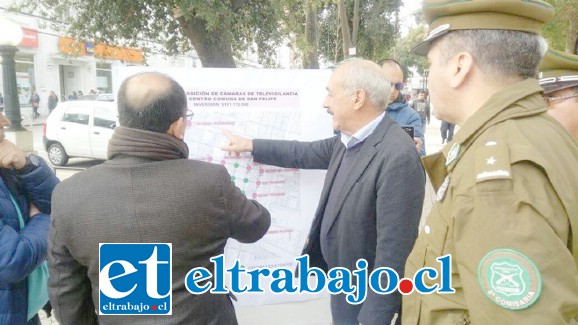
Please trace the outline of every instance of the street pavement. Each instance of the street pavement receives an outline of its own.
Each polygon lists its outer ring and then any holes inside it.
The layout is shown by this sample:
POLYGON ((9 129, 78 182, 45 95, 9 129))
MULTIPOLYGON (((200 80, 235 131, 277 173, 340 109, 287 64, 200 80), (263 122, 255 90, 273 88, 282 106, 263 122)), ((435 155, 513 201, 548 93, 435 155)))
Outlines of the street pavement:
MULTIPOLYGON (((299 314, 299 324, 328 324, 328 318, 330 314, 328 297, 307 302, 253 307, 236 308, 239 324, 267 324, 271 323, 284 324, 295 324, 290 320, 295 318, 295 314, 299 314), (304 323, 302 319, 310 319, 304 323), (303 314, 308 314, 307 318, 303 314)), ((41 156, 47 160, 47 156, 42 143, 42 124, 47 116, 41 112, 41 118, 31 121, 31 108, 28 115, 24 115, 28 113, 24 107, 22 115, 25 120, 22 125, 33 131, 34 150, 41 156)), ((439 151, 445 146, 441 142, 441 130, 440 132, 441 121, 432 116, 431 122, 427 125, 425 134, 426 150, 427 154, 431 154, 439 151)), ((80 169, 87 168, 100 163, 101 162, 96 160, 75 158, 66 166, 70 168, 55 168, 56 174, 61 180, 71 176, 80 169)), ((436 195, 428 179, 426 186, 422 217, 422 224, 429 213, 436 199, 436 195)), ((58 322, 53 317, 47 318, 43 311, 40 311, 41 325, 58 325, 58 322)))

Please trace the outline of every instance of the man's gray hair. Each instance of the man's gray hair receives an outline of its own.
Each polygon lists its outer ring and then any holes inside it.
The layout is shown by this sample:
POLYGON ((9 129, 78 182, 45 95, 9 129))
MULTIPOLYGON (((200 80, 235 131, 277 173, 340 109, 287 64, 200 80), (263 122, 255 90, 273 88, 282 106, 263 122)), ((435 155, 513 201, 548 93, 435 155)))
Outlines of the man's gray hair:
POLYGON ((466 51, 473 55, 476 64, 488 75, 496 77, 520 77, 524 79, 537 77, 540 60, 547 50, 547 43, 542 36, 532 33, 508 30, 457 30, 451 32, 440 40, 440 58, 444 64, 459 52, 466 51))
POLYGON ((380 109, 385 110, 387 107, 391 88, 391 84, 385 73, 378 64, 368 60, 356 58, 344 60, 338 63, 336 68, 344 67, 343 82, 344 90, 346 94, 351 94, 358 89, 364 90, 369 101, 374 105, 380 109), (348 65, 345 67, 341 66, 348 65))

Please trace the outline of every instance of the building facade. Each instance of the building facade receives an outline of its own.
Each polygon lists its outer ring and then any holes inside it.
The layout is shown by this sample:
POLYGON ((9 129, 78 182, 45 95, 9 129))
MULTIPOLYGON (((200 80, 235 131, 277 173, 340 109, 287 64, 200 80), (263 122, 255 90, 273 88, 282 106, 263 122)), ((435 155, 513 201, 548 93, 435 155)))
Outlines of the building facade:
MULTIPOLYGON (((92 91, 102 93, 112 93, 114 67, 121 66, 147 65, 151 66, 191 68, 200 67, 200 62, 194 53, 170 58, 160 55, 150 55, 146 57, 142 50, 73 39, 39 27, 37 18, 29 16, 10 13, 0 8, 0 14, 20 25, 23 31, 23 38, 18 47, 15 59, 16 63, 16 71, 20 105, 26 107, 30 106, 30 97, 33 90, 37 91, 41 99, 40 106, 40 114, 48 113, 47 100, 51 90, 55 92, 61 101, 67 100, 72 97, 73 92, 81 92, 85 95, 92 91)), ((0 93, 3 88, 0 69, 0 93)))

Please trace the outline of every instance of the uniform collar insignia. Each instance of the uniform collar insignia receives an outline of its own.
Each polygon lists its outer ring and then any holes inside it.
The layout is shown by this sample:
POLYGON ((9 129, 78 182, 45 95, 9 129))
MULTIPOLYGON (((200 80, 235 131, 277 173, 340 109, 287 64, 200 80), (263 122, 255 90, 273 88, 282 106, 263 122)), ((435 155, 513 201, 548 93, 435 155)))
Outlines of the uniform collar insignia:
POLYGON ((460 144, 456 143, 455 142, 448 153, 448 156, 446 160, 446 167, 453 163, 457 158, 459 155, 461 148, 460 144))
POLYGON ((442 201, 449 186, 450 180, 450 176, 448 175, 440 187, 437 193, 437 199, 438 201, 442 201))

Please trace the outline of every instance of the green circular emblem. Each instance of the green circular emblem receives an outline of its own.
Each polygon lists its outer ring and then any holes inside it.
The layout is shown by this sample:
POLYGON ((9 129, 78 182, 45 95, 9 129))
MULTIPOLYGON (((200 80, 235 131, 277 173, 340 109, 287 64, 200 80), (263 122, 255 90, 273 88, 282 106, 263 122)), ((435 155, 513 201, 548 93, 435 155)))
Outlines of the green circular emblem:
POLYGON ((540 296, 542 283, 540 274, 538 268, 528 257, 517 251, 509 249, 499 249, 490 252, 480 261, 478 269, 478 279, 481 287, 487 297, 496 304, 504 308, 512 310, 519 310, 527 308, 536 302, 540 296))

